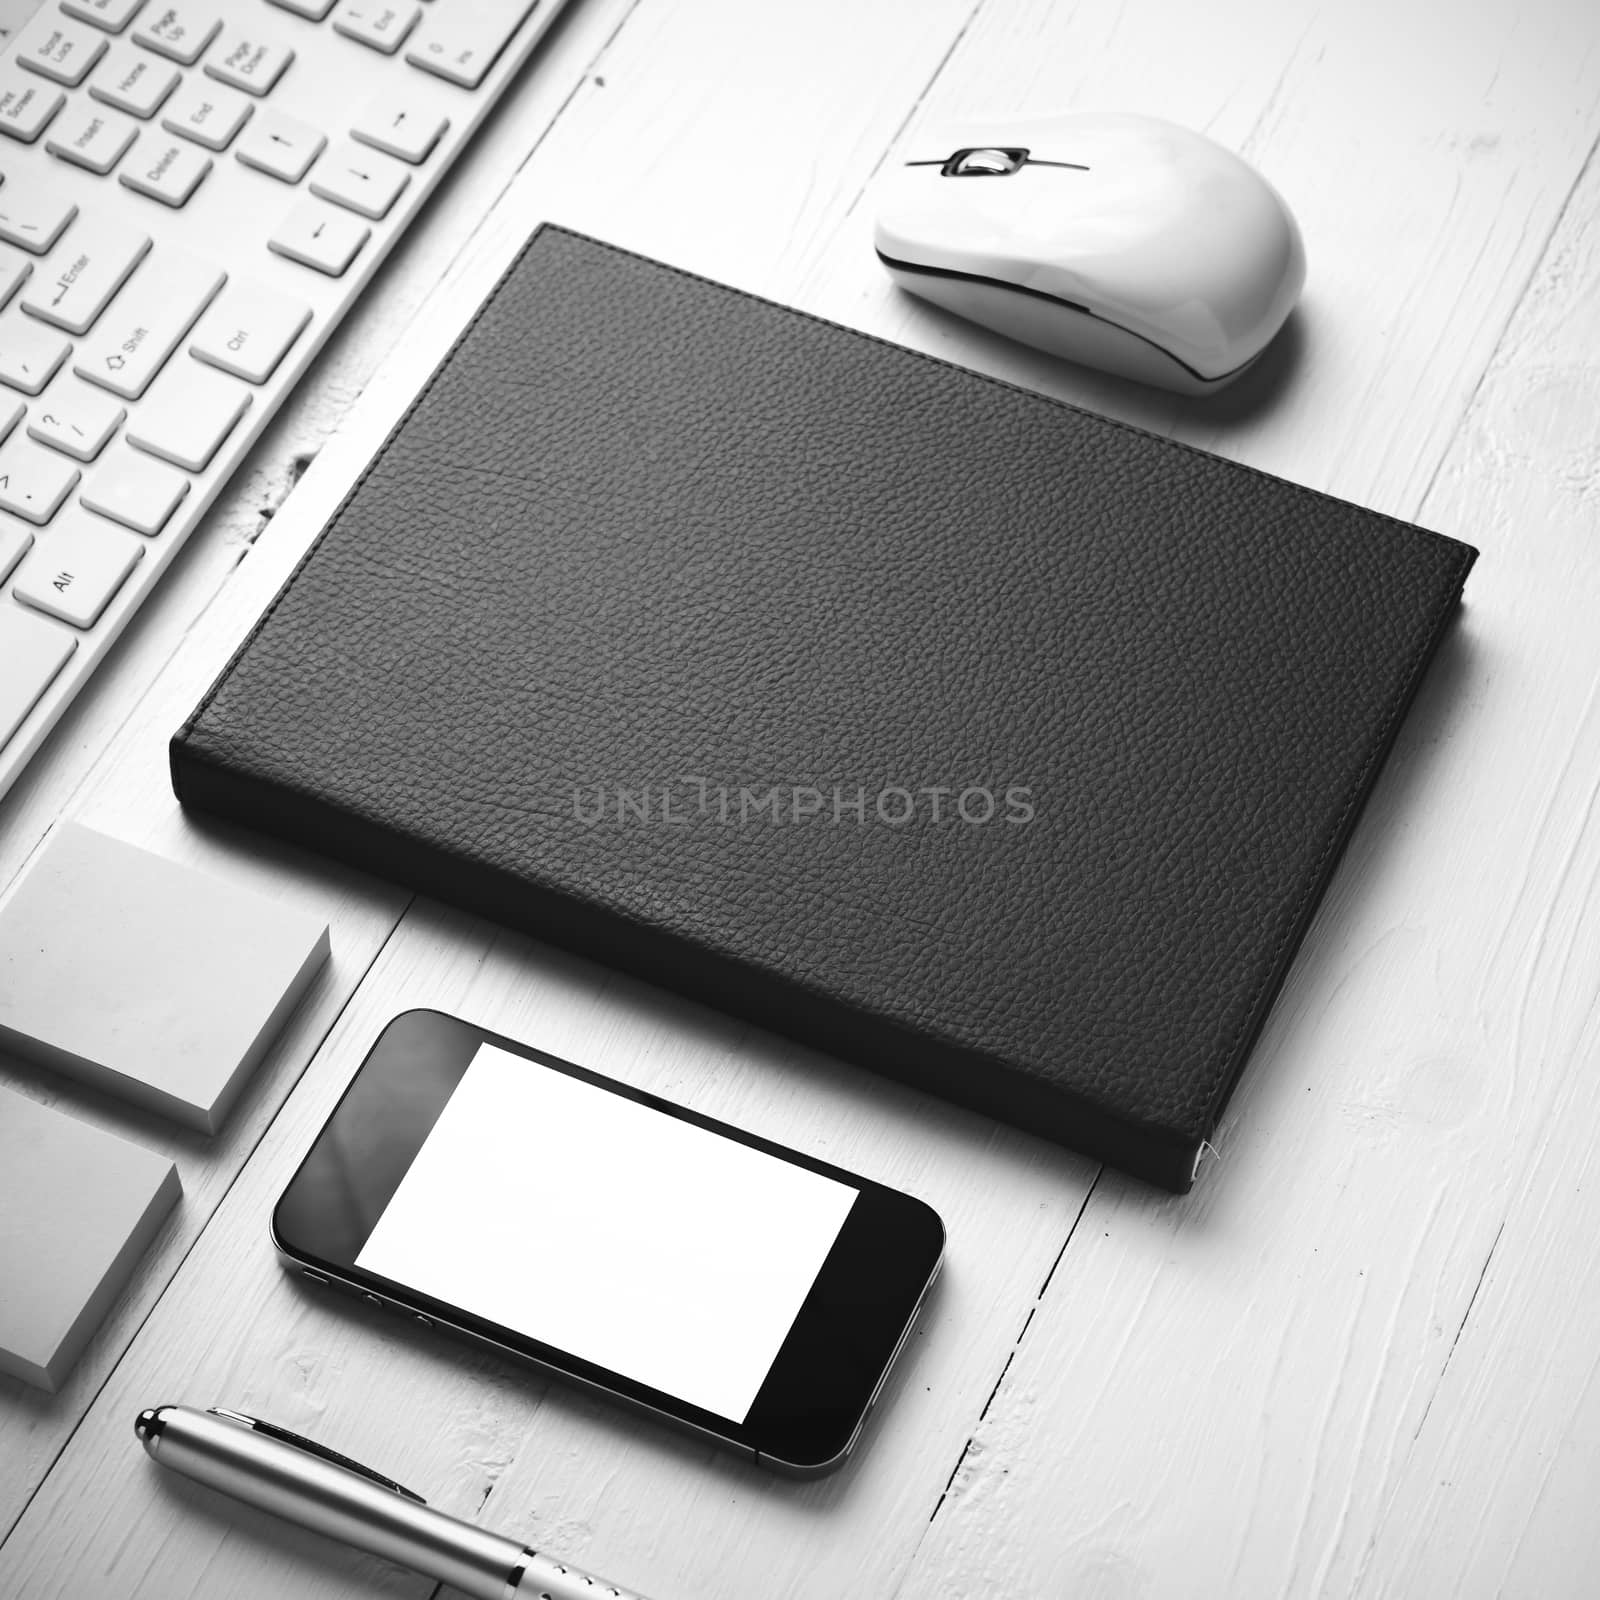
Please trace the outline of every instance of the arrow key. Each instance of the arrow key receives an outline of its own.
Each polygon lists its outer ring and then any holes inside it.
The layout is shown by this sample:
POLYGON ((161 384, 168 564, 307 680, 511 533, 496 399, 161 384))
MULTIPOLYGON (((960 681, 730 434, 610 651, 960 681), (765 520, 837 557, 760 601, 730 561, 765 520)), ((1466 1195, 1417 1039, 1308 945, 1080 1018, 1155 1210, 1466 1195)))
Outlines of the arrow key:
POLYGON ((397 93, 385 92, 368 103, 351 129, 353 137, 359 141, 414 165, 422 164, 449 127, 449 119, 416 99, 397 93))
POLYGON ((324 135, 318 129, 264 106, 251 121, 234 154, 242 163, 288 183, 298 183, 327 143, 324 135))
POLYGON ((409 182, 410 174, 406 167, 384 155, 350 140, 342 140, 327 152, 318 164, 310 182, 311 193, 373 219, 382 219, 409 182))
POLYGON ((281 222, 268 241, 268 248, 274 252, 336 278, 344 273, 370 236, 371 230, 348 214, 308 198, 298 203, 281 222))

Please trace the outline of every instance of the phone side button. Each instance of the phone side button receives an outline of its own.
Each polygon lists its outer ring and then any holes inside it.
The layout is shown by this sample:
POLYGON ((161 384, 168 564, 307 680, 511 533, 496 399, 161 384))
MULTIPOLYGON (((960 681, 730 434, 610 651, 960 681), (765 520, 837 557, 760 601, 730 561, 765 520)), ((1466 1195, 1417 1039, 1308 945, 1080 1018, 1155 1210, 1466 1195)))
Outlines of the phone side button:
POLYGON ((379 1297, 370 1293, 365 1293, 362 1297, 366 1303, 378 1309, 385 1309, 385 1302, 379 1297))
POLYGON ((324 1287, 328 1285, 329 1280, 324 1276, 308 1268, 302 1268, 302 1276, 314 1284, 324 1287))
POLYGON ((413 1313, 413 1320, 423 1328, 431 1330, 434 1325, 430 1318, 420 1313, 413 1313))

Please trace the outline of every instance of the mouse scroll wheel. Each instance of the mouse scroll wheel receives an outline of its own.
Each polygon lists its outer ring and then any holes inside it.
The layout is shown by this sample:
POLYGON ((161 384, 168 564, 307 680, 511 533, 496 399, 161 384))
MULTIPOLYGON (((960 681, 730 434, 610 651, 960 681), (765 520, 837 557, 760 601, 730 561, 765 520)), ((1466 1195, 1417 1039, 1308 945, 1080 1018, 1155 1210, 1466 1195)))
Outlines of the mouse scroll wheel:
POLYGON ((982 147, 959 150, 951 156, 942 169, 942 175, 955 177, 1008 176, 1022 167, 1028 159, 1029 150, 1021 148, 982 147))

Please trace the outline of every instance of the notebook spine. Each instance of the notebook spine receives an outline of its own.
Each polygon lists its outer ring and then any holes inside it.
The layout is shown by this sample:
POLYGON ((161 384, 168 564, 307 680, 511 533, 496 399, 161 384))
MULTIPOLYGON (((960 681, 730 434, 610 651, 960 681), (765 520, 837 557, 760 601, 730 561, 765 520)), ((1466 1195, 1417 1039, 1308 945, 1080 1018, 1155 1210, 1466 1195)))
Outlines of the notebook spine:
POLYGON ((183 807, 246 825, 538 938, 549 939, 558 928, 560 946, 830 1054, 1104 1161, 1168 1191, 1185 1194, 1192 1185, 1202 1149, 1190 1133, 1132 1121, 1030 1076, 1000 1059, 956 1046, 943 1038, 862 1011, 782 977, 609 912, 604 908, 424 844, 281 783, 265 779, 209 746, 202 712, 172 738, 169 755, 173 787, 183 807))

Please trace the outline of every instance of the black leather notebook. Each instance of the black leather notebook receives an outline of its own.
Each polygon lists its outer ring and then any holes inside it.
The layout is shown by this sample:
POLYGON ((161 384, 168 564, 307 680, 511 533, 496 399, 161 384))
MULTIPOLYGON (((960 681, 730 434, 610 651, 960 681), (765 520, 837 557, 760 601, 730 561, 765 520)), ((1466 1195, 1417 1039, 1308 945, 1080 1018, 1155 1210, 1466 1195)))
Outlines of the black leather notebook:
POLYGON ((1465 545, 547 225, 536 233, 352 489, 296 573, 172 743, 173 782, 183 803, 254 825, 539 935, 1182 1190, 1232 1088, 1475 558, 1465 545))

